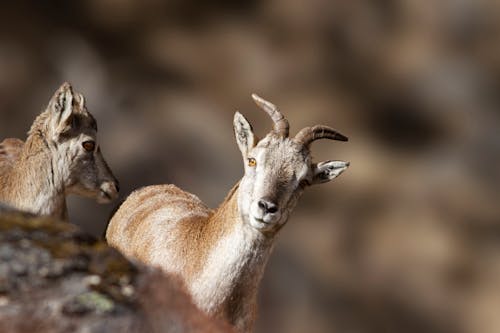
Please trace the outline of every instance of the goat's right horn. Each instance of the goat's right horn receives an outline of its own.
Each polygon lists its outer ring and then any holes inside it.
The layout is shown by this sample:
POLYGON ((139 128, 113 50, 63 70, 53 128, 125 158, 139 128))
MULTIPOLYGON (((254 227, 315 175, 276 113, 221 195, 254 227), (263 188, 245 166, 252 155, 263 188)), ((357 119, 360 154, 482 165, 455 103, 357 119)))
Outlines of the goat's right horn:
POLYGON ((348 141, 348 138, 335 130, 327 126, 321 125, 315 125, 317 126, 304 128, 295 136, 294 140, 298 143, 302 144, 307 147, 314 141, 320 139, 328 139, 342 141, 348 141))
POLYGON ((272 119, 274 123, 274 132, 280 136, 284 137, 288 137, 289 133, 289 124, 287 119, 281 114, 276 106, 270 102, 262 98, 256 94, 252 94, 252 97, 256 104, 269 115, 272 119))

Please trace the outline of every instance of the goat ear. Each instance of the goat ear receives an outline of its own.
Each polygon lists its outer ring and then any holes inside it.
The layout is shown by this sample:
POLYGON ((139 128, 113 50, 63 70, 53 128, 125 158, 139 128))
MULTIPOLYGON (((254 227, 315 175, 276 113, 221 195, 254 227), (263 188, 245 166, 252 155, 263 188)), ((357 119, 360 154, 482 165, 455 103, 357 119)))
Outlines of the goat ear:
POLYGON ((53 131, 53 133, 57 135, 69 130, 72 124, 73 116, 76 111, 73 105, 74 95, 72 87, 69 83, 65 82, 60 87, 55 93, 49 103, 49 107, 51 114, 51 124, 53 131))
POLYGON ((338 161, 325 161, 313 165, 313 179, 312 184, 318 184, 328 182, 340 175, 344 171, 348 168, 350 162, 338 161))
POLYGON ((254 142, 255 137, 254 136, 252 127, 246 118, 238 112, 236 112, 234 118, 233 122, 235 135, 238 146, 244 157, 247 155, 250 149, 254 147, 254 142))

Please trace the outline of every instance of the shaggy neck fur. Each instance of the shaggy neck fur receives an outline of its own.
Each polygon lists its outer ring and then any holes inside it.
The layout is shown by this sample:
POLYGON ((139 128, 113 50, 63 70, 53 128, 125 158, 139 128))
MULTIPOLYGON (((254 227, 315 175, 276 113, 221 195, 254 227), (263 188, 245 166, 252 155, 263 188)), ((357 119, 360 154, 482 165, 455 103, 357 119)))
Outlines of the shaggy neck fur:
POLYGON ((38 117, 29 133, 27 140, 23 147, 19 157, 12 165, 12 167, 6 174, 0 175, 2 186, 0 190, 0 201, 3 201, 19 209, 42 215, 49 215, 58 218, 63 219, 67 218, 64 188, 64 176, 58 168, 61 158, 55 155, 51 150, 55 150, 55 147, 50 147, 49 141, 45 138, 43 128, 45 115, 43 114, 38 117))
POLYGON ((238 184, 231 191, 220 207, 212 215, 204 226, 206 234, 210 235, 215 240, 211 248, 207 250, 203 265, 199 273, 195 275, 191 285, 194 298, 204 300, 200 303, 203 309, 215 315, 226 319, 242 331, 246 331, 253 323, 256 311, 257 291, 267 261, 272 250, 273 238, 264 234, 250 226, 248 222, 244 221, 238 209, 238 184))

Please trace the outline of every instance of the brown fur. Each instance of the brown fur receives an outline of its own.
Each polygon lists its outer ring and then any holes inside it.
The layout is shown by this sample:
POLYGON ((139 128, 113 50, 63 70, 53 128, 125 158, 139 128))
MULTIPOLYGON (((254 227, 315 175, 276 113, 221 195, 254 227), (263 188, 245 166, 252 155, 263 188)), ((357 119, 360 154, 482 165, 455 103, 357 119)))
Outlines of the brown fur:
POLYGON ((198 217, 190 218, 188 217, 179 221, 179 227, 175 232, 175 236, 179 244, 192 244, 192 246, 184 248, 187 267, 184 275, 193 277, 197 275, 202 269, 211 250, 211 246, 226 235, 230 233, 234 227, 234 222, 237 212, 237 199, 235 195, 238 185, 235 185, 218 209, 211 212, 212 214, 207 218, 198 217))
POLYGON ((22 210, 38 214, 49 215, 62 219, 67 218, 65 198, 66 194, 73 193, 95 198, 102 202, 106 202, 117 196, 118 184, 106 163, 97 144, 94 151, 85 152, 81 145, 85 141, 91 140, 95 142, 97 127, 95 119, 86 109, 83 95, 73 92, 72 86, 65 82, 56 92, 49 102, 47 109, 36 117, 30 129, 25 143, 18 139, 9 138, 0 143, 0 201, 22 210))
POLYGON ((156 252, 152 249, 159 251, 169 243, 182 244, 190 244, 189 248, 183 248, 182 255, 186 264, 182 272, 189 276, 196 274, 200 270, 208 254, 209 246, 227 232, 231 225, 231 219, 225 219, 226 215, 234 215, 233 211, 236 207, 236 201, 233 195, 237 186, 230 193, 219 209, 214 211, 205 206, 199 199, 193 202, 193 195, 181 190, 173 185, 158 185, 144 188, 131 194, 130 199, 122 205, 113 219, 126 219, 128 223, 123 224, 110 223, 106 234, 109 242, 116 245, 122 240, 132 240, 123 252, 128 255, 147 262, 152 259, 148 255, 156 252), (162 228, 171 229, 167 223, 151 224, 155 222, 148 218, 151 214, 155 214, 161 208, 170 206, 185 211, 199 211, 203 214, 191 214, 175 222, 178 227, 171 231, 162 232, 162 228), (158 230, 153 234, 148 233, 152 229, 158 230))
MULTIPOLYGON (((49 173, 52 168, 50 157, 50 153, 46 146, 47 145, 40 135, 30 135, 24 145, 17 144, 17 147, 11 147, 8 162, 1 163, 7 167, 1 169, 0 180, 0 200, 22 209, 26 209, 26 205, 23 206, 21 202, 29 203, 35 201, 39 194, 43 192, 47 186, 47 182, 52 180, 49 173)), ((56 188, 48 200, 55 204, 51 214, 60 218, 64 218, 66 209, 64 201, 61 197, 62 188, 56 188)), ((7 142, 22 141, 17 139, 7 139, 7 142)), ((39 133, 33 129, 29 132, 39 133)), ((37 123, 35 120, 34 127, 37 123)))

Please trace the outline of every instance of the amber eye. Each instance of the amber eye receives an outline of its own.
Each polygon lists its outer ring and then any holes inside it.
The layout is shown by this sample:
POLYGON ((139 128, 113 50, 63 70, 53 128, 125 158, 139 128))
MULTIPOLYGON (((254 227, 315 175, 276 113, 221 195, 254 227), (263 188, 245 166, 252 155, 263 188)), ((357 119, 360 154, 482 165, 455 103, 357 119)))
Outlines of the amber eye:
POLYGON ((93 141, 86 141, 82 143, 83 148, 87 151, 90 152, 94 151, 95 147, 95 142, 93 141))
POLYGON ((248 161, 248 165, 251 167, 255 167, 257 163, 255 159, 253 158, 249 158, 248 161))

